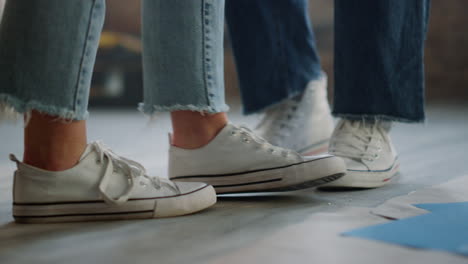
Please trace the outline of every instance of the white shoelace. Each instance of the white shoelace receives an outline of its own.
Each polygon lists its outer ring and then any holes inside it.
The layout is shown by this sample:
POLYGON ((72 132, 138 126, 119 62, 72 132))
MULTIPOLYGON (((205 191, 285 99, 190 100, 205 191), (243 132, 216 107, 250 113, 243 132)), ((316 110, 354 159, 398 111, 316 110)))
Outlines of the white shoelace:
POLYGON ((181 193, 177 186, 168 180, 157 177, 153 177, 147 176, 145 168, 139 163, 118 155, 116 154, 109 148, 97 140, 96 142, 91 143, 92 148, 99 155, 98 162, 103 162, 107 160, 106 168, 99 185, 99 192, 101 196, 107 203, 117 205, 124 203, 128 200, 134 187, 136 181, 139 180, 141 185, 146 186, 146 184, 141 177, 146 178, 154 188, 161 189, 163 185, 173 189, 176 193, 181 193), (121 170, 128 178, 128 186, 123 194, 116 198, 112 198, 106 191, 112 178, 113 172, 116 170, 121 170))
POLYGON ((380 122, 375 122, 369 123, 357 121, 344 120, 339 129, 333 137, 329 150, 330 153, 334 155, 360 160, 361 159, 372 161, 378 158, 381 150, 380 141, 380 136, 376 133, 380 122), (379 139, 375 141, 374 139, 379 139))
POLYGON ((269 153, 274 154, 279 153, 284 157, 286 157, 293 153, 299 155, 293 151, 276 146, 273 145, 261 137, 257 135, 249 128, 245 126, 241 125, 242 126, 236 127, 238 132, 233 132, 233 136, 236 133, 240 133, 242 136, 242 141, 245 143, 249 143, 253 141, 259 145, 261 149, 262 148, 268 151, 269 153))

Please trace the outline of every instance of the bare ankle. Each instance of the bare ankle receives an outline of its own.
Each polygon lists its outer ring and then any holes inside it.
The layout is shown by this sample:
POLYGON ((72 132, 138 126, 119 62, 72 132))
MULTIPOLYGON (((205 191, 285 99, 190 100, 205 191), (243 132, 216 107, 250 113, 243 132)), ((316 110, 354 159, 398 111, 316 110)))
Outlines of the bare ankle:
POLYGON ((211 142, 227 123, 228 121, 225 113, 209 114, 203 114, 198 112, 188 111, 176 111, 171 113, 172 122, 174 134, 173 133, 172 143, 174 146, 186 149, 194 149, 202 147, 211 142))
POLYGON ((33 111, 28 124, 25 128, 24 139, 24 151, 23 162, 32 166, 51 171, 59 171, 68 169, 73 167, 78 163, 81 156, 86 147, 86 125, 85 121, 59 121, 56 117, 43 114, 33 111))
POLYGON ((41 155, 36 156, 25 154, 23 158, 24 163, 34 167, 49 171, 63 171, 69 169, 73 167, 78 163, 79 159, 79 157, 71 159, 71 158, 64 159, 60 159, 56 157, 45 158, 40 156, 41 155))

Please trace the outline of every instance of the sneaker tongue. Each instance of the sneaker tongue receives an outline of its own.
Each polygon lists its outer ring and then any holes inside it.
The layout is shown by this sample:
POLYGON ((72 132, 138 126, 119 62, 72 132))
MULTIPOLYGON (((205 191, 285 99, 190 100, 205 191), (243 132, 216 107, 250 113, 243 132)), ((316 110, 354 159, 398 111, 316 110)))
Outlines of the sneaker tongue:
POLYGON ((91 151, 92 153, 92 149, 91 144, 88 144, 86 148, 80 158, 79 161, 82 161, 91 151))

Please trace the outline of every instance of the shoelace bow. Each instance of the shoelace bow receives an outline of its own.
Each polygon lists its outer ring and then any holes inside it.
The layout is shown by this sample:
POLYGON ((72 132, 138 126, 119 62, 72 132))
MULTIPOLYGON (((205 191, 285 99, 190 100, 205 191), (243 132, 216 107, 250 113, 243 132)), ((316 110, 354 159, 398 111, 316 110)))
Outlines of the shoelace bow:
POLYGON ((247 136, 243 139, 245 143, 246 142, 245 140, 246 138, 248 143, 251 139, 252 140, 258 144, 263 148, 267 149, 272 154, 278 151, 279 152, 285 157, 289 155, 294 153, 293 151, 276 146, 273 145, 261 137, 257 135, 249 128, 243 125, 240 126, 235 128, 239 131, 239 133, 243 135, 243 136, 247 136))
POLYGON ((338 156, 351 158, 354 159, 364 159, 370 161, 372 161, 378 157, 378 153, 381 149, 379 144, 374 143, 373 139, 380 138, 376 134, 377 132, 378 122, 371 124, 349 121, 343 121, 345 122, 341 128, 336 133, 329 149, 330 153, 338 156))
MULTIPOLYGON (((103 162, 107 160, 106 168, 99 185, 99 192, 102 198, 108 203, 117 205, 127 202, 134 187, 135 183, 138 179, 142 180, 141 177, 146 178, 154 188, 161 189, 163 185, 168 187, 179 193, 181 192, 176 185, 167 180, 157 177, 153 177, 147 176, 145 168, 139 163, 116 154, 109 148, 98 141, 91 143, 92 147, 96 152, 99 155, 98 162, 103 162), (112 178, 113 172, 117 170, 122 171, 128 178, 128 186, 123 194, 116 198, 112 198, 106 191, 112 178)), ((145 185, 144 181, 140 181, 140 184, 145 185)))

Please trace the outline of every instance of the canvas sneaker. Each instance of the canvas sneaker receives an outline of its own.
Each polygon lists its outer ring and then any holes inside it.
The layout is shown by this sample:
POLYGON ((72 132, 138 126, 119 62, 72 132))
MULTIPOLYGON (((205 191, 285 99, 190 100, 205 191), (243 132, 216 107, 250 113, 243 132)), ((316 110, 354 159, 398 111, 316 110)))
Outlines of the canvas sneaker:
POLYGON ((278 105, 267 110, 264 117, 255 130, 256 133, 271 143, 278 146, 294 150, 304 155, 314 155, 327 152, 330 137, 333 131, 334 124, 327 98, 327 79, 325 73, 318 79, 310 82, 302 95, 296 98, 290 99, 278 105))
POLYGON ((213 186, 218 194, 227 193, 254 192, 281 191, 289 191, 317 186, 337 179, 345 173, 346 169, 343 160, 331 155, 309 156, 302 156, 294 151, 272 145, 245 127, 239 127, 232 124, 227 124, 210 143, 200 148, 191 150, 179 148, 171 145, 169 152, 169 178, 175 181, 188 181, 205 182, 213 186))
POLYGON ((142 165, 136 162, 117 155, 107 147, 99 142, 93 142, 88 145, 76 166, 68 170, 56 172, 43 170, 23 163, 10 154, 10 158, 17 163, 17 169, 14 176, 13 199, 13 216, 17 222, 28 223, 38 223, 127 219, 171 217, 194 213, 215 204, 216 196, 214 188, 204 183, 175 183, 163 178, 147 176, 142 165))
POLYGON ((347 169, 346 175, 337 181, 322 186, 322 188, 371 188, 380 187, 386 184, 398 173, 399 167, 398 157, 395 149, 388 135, 391 124, 390 122, 377 121, 373 122, 369 121, 354 121, 342 119, 337 125, 330 141, 330 153, 344 159, 346 163, 347 169))

